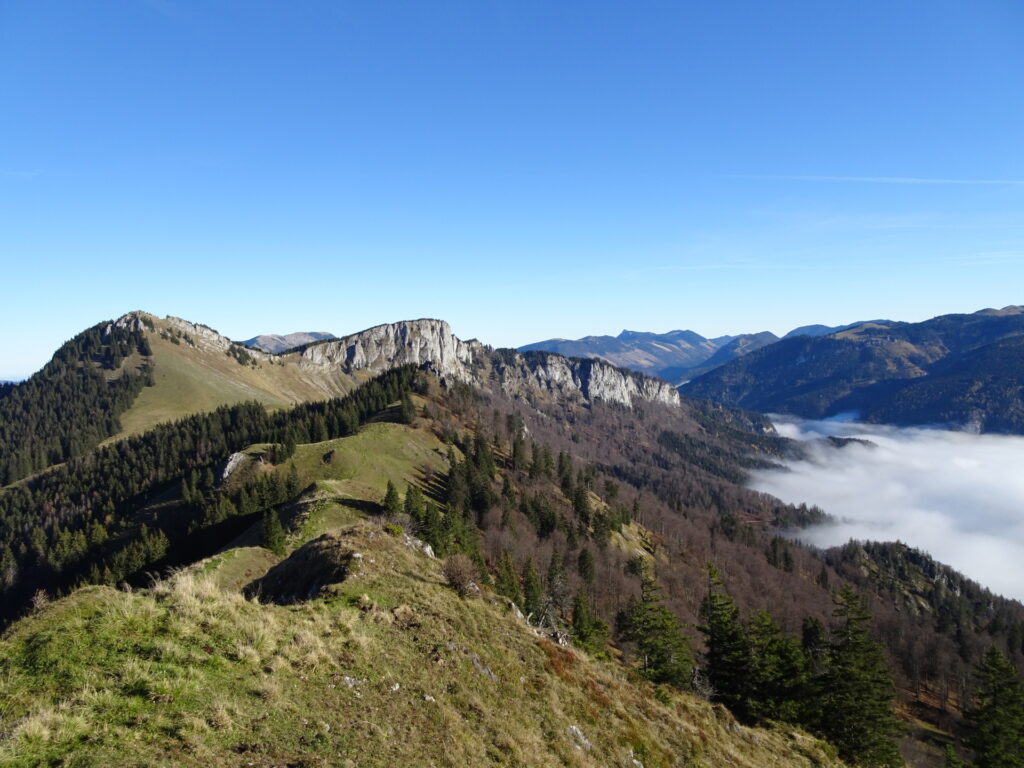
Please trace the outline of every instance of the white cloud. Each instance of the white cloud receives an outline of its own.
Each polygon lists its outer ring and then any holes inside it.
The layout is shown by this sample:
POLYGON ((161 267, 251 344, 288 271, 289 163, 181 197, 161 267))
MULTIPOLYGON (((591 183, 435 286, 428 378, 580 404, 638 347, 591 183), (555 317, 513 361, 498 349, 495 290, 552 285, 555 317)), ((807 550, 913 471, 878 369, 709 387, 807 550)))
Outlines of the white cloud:
POLYGON ((852 444, 839 448, 819 442, 811 443, 809 460, 785 462, 788 471, 770 470, 755 472, 750 485, 789 502, 815 504, 836 518, 836 523, 810 528, 800 537, 823 548, 844 543, 850 539, 900 541, 927 552, 996 592, 1024 601, 1024 438, 971 434, 929 429, 905 429, 848 422, 807 422, 775 419, 782 435, 802 440, 830 435, 864 438, 874 446, 852 444))

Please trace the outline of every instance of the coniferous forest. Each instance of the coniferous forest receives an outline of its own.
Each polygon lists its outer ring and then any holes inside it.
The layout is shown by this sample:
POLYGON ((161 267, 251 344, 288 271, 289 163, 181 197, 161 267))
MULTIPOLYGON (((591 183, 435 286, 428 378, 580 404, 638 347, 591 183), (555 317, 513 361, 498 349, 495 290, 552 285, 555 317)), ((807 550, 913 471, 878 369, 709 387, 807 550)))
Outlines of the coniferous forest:
MULTIPOLYGON (((385 408, 413 384, 416 369, 405 367, 384 374, 345 398, 299 406, 289 411, 270 414, 259 404, 241 404, 168 424, 80 457, 0 494, 0 577, 3 583, 4 620, 16 616, 38 589, 58 595, 81 583, 116 583, 139 576, 181 558, 195 558, 191 535, 238 512, 225 513, 230 500, 216 493, 216 473, 230 454, 257 442, 293 446, 298 442, 315 442, 349 434, 367 418, 385 408), (184 508, 148 521, 136 520, 134 513, 160 494, 183 491, 184 508)), ((259 509, 284 501, 284 488, 264 489, 259 509)))
POLYGON ((38 373, 20 384, 0 386, 0 486, 7 485, 45 468, 85 454, 120 429, 119 417, 131 404, 142 388, 152 381, 146 358, 152 353, 143 332, 123 328, 109 322, 94 326, 64 344, 38 373), (137 366, 126 366, 125 361, 134 356, 141 361, 137 366))

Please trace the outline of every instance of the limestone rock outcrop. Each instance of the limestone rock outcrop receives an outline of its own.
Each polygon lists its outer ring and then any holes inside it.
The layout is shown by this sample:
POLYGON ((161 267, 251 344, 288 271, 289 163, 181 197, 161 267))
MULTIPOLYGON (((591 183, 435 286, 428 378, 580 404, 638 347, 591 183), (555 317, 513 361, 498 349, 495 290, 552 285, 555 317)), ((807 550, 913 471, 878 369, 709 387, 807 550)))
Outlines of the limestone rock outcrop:
POLYGON ((475 340, 463 341, 453 334, 448 323, 433 318, 380 325, 352 335, 308 346, 299 354, 306 364, 340 366, 349 372, 366 371, 377 373, 400 365, 411 364, 428 367, 443 378, 453 378, 467 382, 473 380, 472 371, 474 364, 485 357, 489 349, 475 340))

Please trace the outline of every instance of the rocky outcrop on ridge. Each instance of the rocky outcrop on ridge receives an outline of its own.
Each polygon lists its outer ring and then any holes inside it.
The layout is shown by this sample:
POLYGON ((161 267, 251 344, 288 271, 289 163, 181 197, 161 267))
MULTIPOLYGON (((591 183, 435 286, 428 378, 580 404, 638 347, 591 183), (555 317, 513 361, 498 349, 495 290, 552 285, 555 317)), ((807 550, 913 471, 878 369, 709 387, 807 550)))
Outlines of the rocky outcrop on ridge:
POLYGON ((283 335, 275 334, 267 334, 259 335, 241 342, 244 346, 271 354, 280 354, 297 347, 319 341, 336 338, 333 334, 326 332, 297 332, 283 335))
MULTIPOLYGON (((421 319, 380 325, 343 337, 311 342, 278 356, 249 347, 248 353, 259 361, 285 367, 296 366, 305 378, 342 373, 352 376, 359 374, 375 375, 398 366, 412 364, 431 371, 447 384, 458 381, 479 386, 496 383, 508 394, 524 398, 541 391, 565 399, 587 402, 598 400, 630 407, 640 402, 653 402, 679 407, 680 394, 668 383, 595 359, 567 358, 552 352, 519 352, 507 349, 495 350, 474 339, 463 340, 456 336, 447 322, 436 319, 421 319)), ((159 323, 189 346, 226 352, 236 343, 207 326, 168 316, 159 323)), ((155 317, 134 311, 114 322, 118 325, 143 330, 155 317)))
POLYGON ((340 366, 348 372, 365 371, 375 374, 400 365, 413 364, 431 369, 441 377, 469 381, 473 379, 471 372, 475 362, 482 360, 490 349, 475 340, 463 341, 453 334, 448 323, 434 319, 421 319, 380 325, 345 337, 308 345, 299 352, 302 362, 320 366, 340 366))

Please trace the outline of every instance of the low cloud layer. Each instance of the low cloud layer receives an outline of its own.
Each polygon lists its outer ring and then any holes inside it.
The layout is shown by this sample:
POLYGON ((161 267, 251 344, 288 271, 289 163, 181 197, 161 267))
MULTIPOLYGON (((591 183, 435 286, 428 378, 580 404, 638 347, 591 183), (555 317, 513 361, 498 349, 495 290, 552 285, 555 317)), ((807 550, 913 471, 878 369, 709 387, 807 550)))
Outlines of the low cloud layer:
POLYGON ((872 441, 872 447, 853 443, 841 448, 819 442, 812 444, 810 460, 786 462, 789 471, 767 470, 754 473, 750 486, 790 502, 816 504, 836 518, 836 523, 810 528, 800 537, 824 548, 853 539, 902 542, 925 551, 997 593, 1024 601, 1024 438, 982 435, 927 429, 906 429, 846 422, 794 421, 778 418, 775 422, 781 434, 795 439, 811 440, 825 436, 857 437, 872 441))

